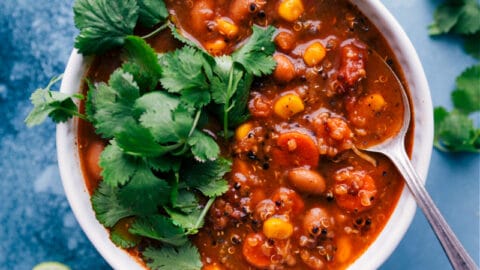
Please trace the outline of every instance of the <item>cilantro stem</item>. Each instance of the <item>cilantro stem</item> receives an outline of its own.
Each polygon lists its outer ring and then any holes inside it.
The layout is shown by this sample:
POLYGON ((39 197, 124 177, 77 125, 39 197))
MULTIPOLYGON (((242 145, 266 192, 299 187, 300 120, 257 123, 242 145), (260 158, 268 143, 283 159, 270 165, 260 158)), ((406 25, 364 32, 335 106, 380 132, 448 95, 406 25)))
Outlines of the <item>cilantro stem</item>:
POLYGON ((196 113, 194 121, 190 131, 188 135, 188 137, 192 136, 192 135, 195 130, 201 115, 202 110, 198 110, 196 113))
POLYGON ((233 65, 232 66, 229 73, 229 78, 227 90, 227 99, 224 105, 224 115, 223 119, 224 133, 224 138, 227 139, 228 139, 228 114, 231 108, 230 109, 230 104, 231 92, 233 91, 232 86, 233 88, 233 76, 234 72, 233 65))
POLYGON ((198 218, 195 224, 194 228, 199 228, 206 215, 208 211, 212 205, 216 197, 210 197, 204 208, 198 218))
POLYGON ((84 120, 88 120, 86 116, 87 115, 82 114, 75 110, 69 110, 62 107, 57 107, 57 110, 63 111, 67 113, 72 115, 84 120))
POLYGON ((49 83, 45 89, 50 90, 51 87, 63 78, 63 74, 58 75, 60 76, 54 77, 52 78, 49 83))
POLYGON ((153 31, 148 34, 141 37, 143 39, 147 39, 154 36, 169 26, 169 21, 167 21, 167 22, 163 24, 153 31))

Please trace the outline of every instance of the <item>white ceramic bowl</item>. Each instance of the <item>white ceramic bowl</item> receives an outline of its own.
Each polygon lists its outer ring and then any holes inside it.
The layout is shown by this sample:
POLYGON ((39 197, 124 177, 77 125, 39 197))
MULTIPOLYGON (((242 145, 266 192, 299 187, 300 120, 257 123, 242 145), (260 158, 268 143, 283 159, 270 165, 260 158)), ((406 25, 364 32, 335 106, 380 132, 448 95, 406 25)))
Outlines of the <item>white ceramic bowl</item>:
MULTIPOLYGON (((433 139, 433 111, 429 89, 423 69, 413 46, 405 33, 398 23, 379 0, 354 0, 353 2, 377 27, 384 36, 395 54, 404 72, 405 78, 408 82, 415 114, 414 120, 415 126, 414 144, 412 161, 415 168, 421 177, 425 180, 430 161, 433 139)), ((76 143, 76 122, 73 120, 57 126, 57 146, 59 166, 63 184, 70 205, 80 225, 90 240, 101 254, 114 269, 143 269, 137 262, 124 251, 112 243, 106 230, 96 219, 82 175, 76 143)), ((349 269, 360 269, 365 270, 378 268, 389 256, 394 250, 409 227, 414 216, 416 205, 414 200, 406 187, 391 217, 383 230, 375 241, 358 260, 353 263, 349 269)), ((85 73, 88 62, 74 50, 71 55, 65 72, 61 87, 61 91, 65 93, 73 93, 78 91, 85 73)))

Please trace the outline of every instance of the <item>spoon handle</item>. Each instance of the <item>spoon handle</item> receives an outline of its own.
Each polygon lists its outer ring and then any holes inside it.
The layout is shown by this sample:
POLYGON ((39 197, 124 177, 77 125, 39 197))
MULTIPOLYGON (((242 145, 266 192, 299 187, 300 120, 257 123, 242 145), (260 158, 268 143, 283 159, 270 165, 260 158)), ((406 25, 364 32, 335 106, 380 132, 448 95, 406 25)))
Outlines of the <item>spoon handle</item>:
POLYGON ((417 203, 424 213, 434 231, 449 259, 451 264, 455 270, 463 269, 468 270, 473 270, 478 268, 473 260, 466 251, 451 229, 425 189, 420 178, 414 169, 404 149, 403 144, 397 147, 397 151, 392 151, 387 154, 392 161, 397 167, 403 176, 411 192, 415 198, 417 203))

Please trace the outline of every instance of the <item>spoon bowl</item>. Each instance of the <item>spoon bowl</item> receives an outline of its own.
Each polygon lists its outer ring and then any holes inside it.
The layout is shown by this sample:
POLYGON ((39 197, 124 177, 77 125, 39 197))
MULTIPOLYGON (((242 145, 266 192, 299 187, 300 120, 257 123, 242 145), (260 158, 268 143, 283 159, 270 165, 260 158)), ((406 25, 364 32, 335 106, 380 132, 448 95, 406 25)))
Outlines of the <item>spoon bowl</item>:
POLYGON ((405 89, 396 74, 378 53, 372 52, 369 56, 369 61, 379 65, 384 65, 388 77, 394 80, 395 88, 400 90, 403 106, 403 121, 401 127, 392 127, 397 129, 395 135, 377 144, 371 145, 357 145, 359 149, 370 152, 374 152, 383 154, 391 160, 404 178, 407 185, 418 205, 422 210, 430 224, 448 257, 451 264, 454 269, 465 269, 472 270, 478 268, 473 260, 466 251, 445 220, 426 190, 422 183, 420 176, 417 174, 410 161, 405 148, 405 140, 407 132, 409 128, 411 117, 410 102, 405 89))

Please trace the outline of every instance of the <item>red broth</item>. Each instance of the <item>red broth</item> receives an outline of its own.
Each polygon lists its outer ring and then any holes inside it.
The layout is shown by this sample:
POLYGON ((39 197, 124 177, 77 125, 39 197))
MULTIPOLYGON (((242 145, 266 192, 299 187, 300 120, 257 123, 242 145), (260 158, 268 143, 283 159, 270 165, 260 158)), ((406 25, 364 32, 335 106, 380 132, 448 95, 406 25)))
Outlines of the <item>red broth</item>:
MULTIPOLYGON (((376 143, 392 136, 402 122, 402 101, 400 93, 391 90, 392 81, 384 79, 388 73, 383 66, 370 64, 369 57, 375 52, 381 55, 401 77, 401 70, 391 50, 374 25, 349 2, 338 0, 324 1, 302 0, 302 16, 295 18, 295 9, 283 14, 281 1, 212 0, 182 1, 167 0, 167 6, 184 35, 200 44, 213 55, 229 54, 250 35, 252 23, 262 26, 272 25, 278 28, 275 36, 277 68, 272 75, 254 80, 250 93, 248 107, 252 117, 236 129, 234 139, 227 143, 219 141, 222 146, 222 155, 233 160, 232 170, 226 177, 231 185, 226 194, 217 199, 207 215, 205 227, 191 239, 199 249, 205 269, 342 269, 353 263, 374 241, 387 222, 404 187, 402 178, 392 163, 381 155, 371 154, 369 159, 355 153, 354 146, 376 143)), ((78 121, 78 145, 82 169, 89 192, 93 193, 101 180, 98 156, 107 143, 96 135, 92 126, 84 121, 78 121)), ((117 52, 94 59, 87 76, 92 82, 107 81, 109 76, 121 63, 117 52)), ((180 47, 168 31, 148 40, 159 53, 180 47)), ((409 150, 412 145, 412 125, 407 142, 409 150)), ((138 249, 129 250, 133 256, 138 256, 138 249)))

